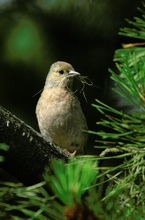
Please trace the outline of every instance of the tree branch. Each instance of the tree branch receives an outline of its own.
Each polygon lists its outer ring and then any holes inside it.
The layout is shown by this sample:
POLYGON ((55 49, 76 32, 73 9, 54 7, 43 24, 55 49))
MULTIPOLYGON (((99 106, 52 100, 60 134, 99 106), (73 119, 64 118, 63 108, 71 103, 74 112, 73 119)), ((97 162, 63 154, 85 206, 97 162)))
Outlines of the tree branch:
POLYGON ((69 156, 60 148, 54 144, 48 142, 43 139, 39 133, 38 133, 29 126, 2 107, 0 105, 0 143, 4 143, 9 146, 9 150, 5 152, 1 150, 0 154, 4 156, 5 158, 4 162, 1 163, 2 168, 9 172, 15 177, 20 180, 25 184, 30 185, 36 183, 41 180, 39 178, 43 172, 46 165, 49 165, 52 158, 63 159, 67 159, 69 156))

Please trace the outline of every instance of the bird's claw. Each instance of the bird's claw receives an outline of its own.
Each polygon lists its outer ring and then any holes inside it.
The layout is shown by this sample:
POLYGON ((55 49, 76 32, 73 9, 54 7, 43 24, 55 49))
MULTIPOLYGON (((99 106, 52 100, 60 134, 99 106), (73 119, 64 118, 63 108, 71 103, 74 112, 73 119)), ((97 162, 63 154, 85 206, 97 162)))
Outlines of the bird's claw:
POLYGON ((64 152, 70 155, 70 157, 74 157, 76 155, 77 151, 76 149, 73 153, 70 152, 66 149, 64 149, 64 152))

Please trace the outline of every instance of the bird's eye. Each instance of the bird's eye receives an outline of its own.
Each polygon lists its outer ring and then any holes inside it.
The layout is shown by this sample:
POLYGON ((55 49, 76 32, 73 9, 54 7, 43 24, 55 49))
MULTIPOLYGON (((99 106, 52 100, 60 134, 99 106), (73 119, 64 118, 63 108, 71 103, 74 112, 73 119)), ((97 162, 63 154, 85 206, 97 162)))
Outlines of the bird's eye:
POLYGON ((60 75, 61 74, 64 74, 64 70, 59 70, 60 75))

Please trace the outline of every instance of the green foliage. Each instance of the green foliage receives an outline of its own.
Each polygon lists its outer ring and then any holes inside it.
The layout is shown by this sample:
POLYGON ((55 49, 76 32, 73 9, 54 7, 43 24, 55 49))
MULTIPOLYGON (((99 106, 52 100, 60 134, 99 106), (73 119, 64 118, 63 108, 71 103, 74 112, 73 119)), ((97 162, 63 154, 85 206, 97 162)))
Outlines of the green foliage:
MULTIPOLYGON (((0 146, 0 151, 2 150, 6 151, 4 150, 8 150, 8 146, 5 144, 1 143, 0 146)), ((4 157, 0 155, 0 161, 1 163, 4 159, 4 157)))
POLYGON ((70 159, 67 165, 62 161, 53 161, 52 164, 54 174, 50 175, 46 173, 44 175, 44 181, 38 184, 29 187, 25 187, 21 184, 7 183, 0 183, 0 217, 2 217, 13 219, 26 219, 28 216, 31 219, 65 219, 64 212, 65 205, 72 209, 76 204, 81 204, 82 196, 84 193, 90 186, 92 182, 95 179, 98 172, 96 164, 96 160, 92 156, 88 157, 82 157, 75 159, 70 159), (56 195, 50 196, 48 193, 48 188, 52 188, 55 194, 56 195), (57 196, 62 203, 56 201, 57 196))
POLYGON ((144 60, 145 56, 144 55, 139 58, 137 62, 136 55, 134 52, 133 56, 131 53, 129 59, 126 58, 128 57, 122 57, 121 59, 123 62, 123 64, 121 65, 117 63, 116 65, 118 69, 121 74, 119 75, 115 74, 114 72, 110 70, 111 74, 112 72, 112 76, 111 78, 115 81, 116 85, 116 88, 113 90, 115 91, 124 98, 130 102, 139 110, 144 111, 145 99, 145 65, 144 60), (130 61, 131 59, 133 62, 133 64, 131 66, 130 61))
MULTIPOLYGON (((142 17, 141 18, 135 17, 134 20, 136 21, 133 21, 127 20, 130 25, 134 27, 132 28, 121 28, 119 34, 122 35, 134 38, 141 39, 145 40, 145 20, 144 22, 145 18, 145 11, 140 9, 139 9, 141 12, 142 13, 142 17)), ((143 3, 143 7, 145 7, 145 3, 143 3)))
POLYGON ((53 220, 57 217, 56 212, 59 213, 59 207, 60 206, 56 205, 55 210, 51 214, 54 204, 52 204, 54 197, 49 195, 43 186, 45 185, 45 182, 40 183, 29 187, 26 187, 21 184, 9 183, 5 182, 7 183, 0 183, 0 215, 1 219, 2 217, 6 219, 28 219, 29 216, 31 220, 32 219, 38 219, 40 220, 44 219, 48 219, 48 216, 53 216, 53 220))
POLYGON ((44 38, 41 32, 39 27, 34 20, 31 19, 27 16, 20 16, 19 14, 19 21, 14 26, 7 37, 5 43, 5 54, 4 54, 7 58, 9 60, 14 62, 18 60, 22 60, 26 62, 31 62, 31 63, 37 60, 38 63, 40 63, 45 59, 44 48, 44 43, 43 45, 44 38))
MULTIPOLYGON (((115 53, 114 61, 117 62, 116 65, 119 75, 114 72, 115 71, 110 70, 112 77, 111 77, 114 81, 116 85, 116 86, 113 90, 116 92, 131 103, 140 111, 144 111, 145 107, 145 62, 144 64, 145 56, 145 52, 144 47, 135 47, 133 43, 131 48, 117 50, 115 53)), ((139 18, 135 17, 134 20, 136 21, 131 21, 127 20, 129 24, 133 26, 133 28, 122 28, 120 33, 118 34, 122 35, 140 39, 145 40, 145 11, 141 10, 142 14, 142 18, 139 18)), ((145 7, 145 3, 143 3, 144 8, 145 7)))
POLYGON ((23 186, 22 184, 6 183, 0 183, 0 217, 6 219, 49 219, 77 219, 81 214, 83 219, 89 219, 90 215, 92 219, 109 220, 122 219, 123 216, 126 219, 138 219, 138 216, 144 216, 144 204, 141 198, 145 192, 144 184, 138 185, 138 181, 144 180, 144 168, 140 166, 144 164, 143 158, 141 158, 139 154, 135 162, 133 157, 130 161, 118 166, 114 168, 107 168, 103 170, 97 166, 96 161, 101 158, 89 157, 81 157, 69 160, 68 165, 61 161, 53 161, 52 164, 54 174, 50 175, 46 172, 44 175, 44 181, 38 184, 28 187, 23 186), (77 218, 68 218, 67 211, 69 207, 69 211, 77 218), (105 184, 109 185, 108 186, 104 196, 102 196, 103 194, 105 184), (48 193, 51 187, 53 189, 54 195, 48 193), (124 179, 120 174, 124 173, 124 170, 126 174, 124 179), (76 207, 79 205, 79 211, 76 207))
POLYGON ((95 164, 96 162, 97 161, 93 158, 89 157, 81 157, 76 159, 78 160, 70 159, 69 164, 65 164, 62 160, 56 162, 55 160, 53 163, 53 169, 55 174, 56 175, 51 177, 52 187, 52 188, 62 201, 62 202, 70 207, 74 207, 75 203, 80 203, 82 195, 85 191, 90 185, 95 178, 97 173, 97 169, 95 164), (86 174, 87 172, 87 176, 86 178, 86 174))
MULTIPOLYGON (((92 105, 103 115, 103 119, 96 123, 101 127, 101 131, 97 132, 91 131, 89 132, 101 138, 96 138, 96 148, 101 148, 102 152, 97 159, 104 161, 109 160, 122 159, 118 166, 111 168, 107 167, 103 174, 105 173, 109 180, 109 185, 107 188, 106 194, 102 200, 106 203, 106 208, 110 214, 110 219, 144 219, 145 212, 144 211, 144 205, 145 201, 144 199, 145 189, 144 185, 145 175, 145 162, 144 158, 145 146, 145 140, 144 136, 145 132, 145 113, 144 115, 145 107, 145 67, 144 63, 145 57, 144 47, 133 47, 126 49, 121 49, 116 51, 114 60, 116 61, 117 72, 110 70, 115 86, 114 91, 130 102, 136 111, 129 115, 125 114, 121 111, 119 111, 97 100, 96 101, 97 103, 92 105), (109 202, 111 198, 113 202, 109 202)), ((142 19, 135 18, 135 22, 128 22, 136 28, 124 28, 120 34, 127 36, 143 39, 145 40, 145 12, 143 11, 142 19)))
POLYGON ((145 144, 145 139, 144 135, 145 131, 145 114, 137 112, 130 115, 125 114, 122 112, 110 107, 103 103, 98 100, 95 101, 99 104, 94 104, 93 106, 97 108, 97 110, 101 112, 103 114, 105 114, 105 119, 96 123, 99 125, 103 125, 102 126, 110 129, 109 130, 108 132, 104 130, 105 131, 93 132, 89 132, 100 136, 101 136, 103 140, 101 141, 105 146, 114 147, 118 148, 118 151, 122 149, 123 150, 129 153, 131 149, 136 148, 133 150, 140 148, 144 148, 145 144))

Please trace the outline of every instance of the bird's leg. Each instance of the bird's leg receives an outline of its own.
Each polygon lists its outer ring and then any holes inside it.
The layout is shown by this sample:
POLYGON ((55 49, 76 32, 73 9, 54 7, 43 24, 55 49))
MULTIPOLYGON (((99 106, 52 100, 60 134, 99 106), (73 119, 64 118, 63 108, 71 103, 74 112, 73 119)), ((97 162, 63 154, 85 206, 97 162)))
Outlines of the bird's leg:
POLYGON ((76 155, 77 151, 76 149, 73 153, 70 153, 72 158, 73 157, 76 155))
POLYGON ((67 153, 72 157, 74 157, 76 155, 77 151, 76 149, 73 153, 71 153, 66 149, 64 149, 64 152, 67 153))
POLYGON ((76 147, 78 148, 72 153, 70 152, 66 149, 64 149, 64 152, 68 153, 71 157, 77 156, 76 155, 77 153, 80 148, 81 147, 77 145, 76 147))

